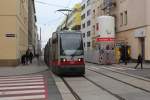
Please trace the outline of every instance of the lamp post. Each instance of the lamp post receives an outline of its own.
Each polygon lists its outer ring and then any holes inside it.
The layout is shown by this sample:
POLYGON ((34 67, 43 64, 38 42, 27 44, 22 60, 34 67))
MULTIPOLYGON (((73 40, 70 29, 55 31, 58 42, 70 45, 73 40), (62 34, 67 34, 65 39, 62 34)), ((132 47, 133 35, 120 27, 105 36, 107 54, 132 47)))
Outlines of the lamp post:
POLYGON ((68 29, 67 22, 68 24, 69 12, 73 11, 69 9, 58 9, 60 10, 56 10, 58 11, 65 15, 66 16, 65 27, 62 29, 68 29), (63 13, 66 12, 68 13, 63 13))

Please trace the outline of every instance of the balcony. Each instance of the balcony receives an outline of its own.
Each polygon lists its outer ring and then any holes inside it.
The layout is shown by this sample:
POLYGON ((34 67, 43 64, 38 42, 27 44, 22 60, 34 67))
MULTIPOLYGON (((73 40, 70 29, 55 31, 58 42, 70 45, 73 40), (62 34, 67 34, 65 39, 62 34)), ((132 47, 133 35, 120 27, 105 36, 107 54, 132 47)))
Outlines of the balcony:
POLYGON ((109 8, 116 7, 116 0, 104 0, 104 1, 100 6, 102 10, 104 10, 109 7, 109 8))

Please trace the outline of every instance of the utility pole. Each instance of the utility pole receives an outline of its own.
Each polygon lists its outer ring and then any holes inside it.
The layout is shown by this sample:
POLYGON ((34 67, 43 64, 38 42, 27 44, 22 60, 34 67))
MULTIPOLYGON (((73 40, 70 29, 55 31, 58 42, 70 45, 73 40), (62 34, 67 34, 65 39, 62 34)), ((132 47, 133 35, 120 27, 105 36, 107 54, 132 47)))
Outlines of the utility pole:
POLYGON ((40 34, 39 47, 39 54, 41 57, 41 53, 42 41, 41 34, 42 30, 40 26, 40 34))
POLYGON ((62 29, 68 29, 68 24, 67 26, 69 17, 69 12, 73 11, 69 9, 58 9, 60 10, 56 10, 58 11, 65 15, 66 16, 65 27, 62 29), (63 13, 66 12, 68 13, 63 13))

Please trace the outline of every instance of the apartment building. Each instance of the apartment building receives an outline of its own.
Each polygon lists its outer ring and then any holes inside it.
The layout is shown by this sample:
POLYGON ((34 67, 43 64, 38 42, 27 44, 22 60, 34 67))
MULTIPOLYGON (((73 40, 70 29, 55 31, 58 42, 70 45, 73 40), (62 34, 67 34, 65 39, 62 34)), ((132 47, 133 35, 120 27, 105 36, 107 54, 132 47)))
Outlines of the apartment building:
POLYGON ((81 30, 83 34, 83 39, 84 47, 85 51, 91 50, 92 48, 92 34, 91 36, 92 32, 92 26, 91 22, 92 18, 92 4, 91 6, 92 0, 82 0, 81 7, 82 12, 81 13, 81 30))
POLYGON ((75 30, 80 30, 81 28, 81 5, 82 4, 78 3, 77 4, 76 3, 72 9, 72 11, 68 12, 70 14, 66 14, 66 16, 64 17, 66 17, 62 22, 57 28, 57 31, 61 30, 65 28, 67 26, 68 29, 75 30))
POLYGON ((17 65, 19 64, 21 55, 24 54, 28 47, 28 0, 0 0, 0 65, 17 65))
POLYGON ((91 10, 91 14, 92 16, 91 21, 92 31, 91 29, 92 43, 92 49, 96 49, 96 39, 97 37, 96 32, 98 27, 97 26, 98 22, 97 24, 97 18, 102 15, 101 4, 102 4, 102 0, 91 0, 91 7, 92 5, 91 10))
POLYGON ((150 40, 150 18, 150 1, 148 0, 104 0, 104 2, 102 6, 101 7, 103 11, 103 14, 109 14, 116 17, 116 37, 117 41, 116 42, 120 44, 126 44, 130 46, 131 50, 131 58, 133 59, 137 59, 138 55, 141 54, 142 54, 145 60, 146 61, 150 61, 150 44, 149 46, 150 40), (111 1, 115 6, 107 7, 105 2, 107 1, 111 1), (107 8, 107 12, 106 10, 107 8))
POLYGON ((29 25, 28 30, 28 41, 29 49, 34 53, 32 54, 36 54, 38 52, 37 50, 38 46, 37 48, 38 45, 36 41, 37 41, 37 28, 36 23, 37 19, 35 13, 36 13, 35 9, 35 6, 34 1, 36 0, 29 0, 28 3, 28 27, 29 25))
POLYGON ((82 4, 78 3, 76 4, 75 4, 72 11, 69 15, 68 17, 68 21, 67 25, 69 29, 76 30, 80 30, 81 28, 81 5, 82 4))
POLYGON ((27 49, 30 48, 35 52, 36 51, 38 47, 35 47, 39 45, 37 41, 37 31, 36 20, 35 11, 34 0, 1 0, 0 3, 0 43, 0 65, 13 65, 15 66, 19 64, 22 55, 25 54, 27 49))

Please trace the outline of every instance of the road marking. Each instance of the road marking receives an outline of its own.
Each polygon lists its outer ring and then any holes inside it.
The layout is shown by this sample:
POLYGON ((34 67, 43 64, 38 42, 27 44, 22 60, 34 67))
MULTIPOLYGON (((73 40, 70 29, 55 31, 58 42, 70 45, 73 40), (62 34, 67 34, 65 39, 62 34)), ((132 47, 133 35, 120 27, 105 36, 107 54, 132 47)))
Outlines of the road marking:
POLYGON ((12 85, 10 86, 17 86, 30 85, 44 85, 44 83, 42 82, 33 82, 29 83, 8 83, 4 84, 6 83, 0 84, 0 87, 8 86, 12 85))
POLYGON ((34 79, 36 80, 32 79, 34 80, 19 80, 7 81, 0 81, 0 84, 11 83, 23 83, 36 82, 42 82, 44 80, 42 79, 34 79))
MULTIPOLYGON (((0 79, 0 81, 7 81, 20 80, 33 80, 33 76, 32 78, 10 78, 12 79, 8 78, 4 79, 0 79)), ((43 79, 43 77, 34 77, 34 81, 36 79, 43 79)))
POLYGON ((44 100, 45 96, 46 95, 34 95, 30 96, 21 96, 7 97, 0 97, 1 100, 32 100, 43 99, 44 100))
POLYGON ((27 76, 29 75, 25 76, 26 75, 22 76, 16 76, 0 77, 0 100, 48 100, 47 85, 45 84, 47 84, 45 80, 43 75, 35 75, 31 76, 33 75, 27 76))
POLYGON ((97 69, 98 70, 100 68, 94 67, 89 67, 92 69, 97 69))
POLYGON ((27 94, 38 93, 44 93, 45 92, 44 88, 43 90, 22 90, 24 91, 20 90, 8 91, 0 92, 0 96, 7 95, 20 94, 25 94, 29 93, 27 94))
POLYGON ((122 70, 136 70, 136 69, 124 67, 110 67, 112 68, 122 70))

